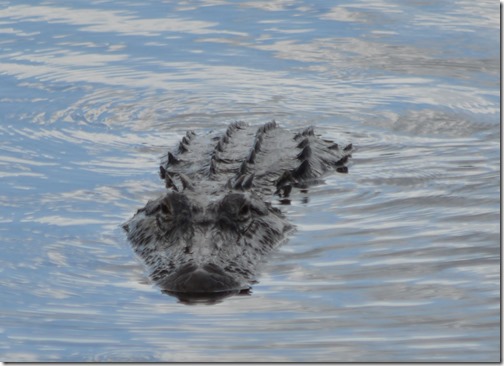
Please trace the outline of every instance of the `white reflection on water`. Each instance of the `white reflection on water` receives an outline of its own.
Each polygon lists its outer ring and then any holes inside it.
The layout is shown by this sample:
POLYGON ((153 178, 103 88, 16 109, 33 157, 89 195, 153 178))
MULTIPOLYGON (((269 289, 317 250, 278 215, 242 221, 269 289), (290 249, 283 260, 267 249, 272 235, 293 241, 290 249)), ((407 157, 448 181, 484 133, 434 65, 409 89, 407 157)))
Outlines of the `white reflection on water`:
POLYGON ((333 7, 327 12, 321 15, 319 19, 330 20, 341 22, 362 22, 366 23, 376 21, 376 17, 380 17, 380 14, 385 14, 388 16, 391 14, 402 14, 403 12, 401 6, 388 2, 383 1, 383 2, 376 1, 363 3, 364 2, 356 1, 350 4, 346 4, 333 7))
POLYGON ((45 216, 37 219, 27 216, 25 220, 21 220, 21 222, 35 222, 44 224, 60 226, 81 225, 99 224, 103 224, 103 219, 88 219, 76 218, 74 219, 66 217, 56 216, 45 216))
POLYGON ((499 18, 493 15, 499 12, 496 3, 490 0, 484 0, 480 2, 478 7, 474 7, 471 0, 456 0, 453 5, 446 9, 446 12, 434 14, 431 12, 426 13, 422 12, 416 13, 413 17, 413 22, 424 27, 436 27, 445 31, 472 32, 476 31, 470 27, 479 27, 491 29, 498 27, 499 18))
POLYGON ((158 36, 164 32, 177 32, 193 34, 223 33, 235 35, 245 35, 240 32, 235 32, 223 31, 212 29, 218 23, 203 21, 197 21, 186 19, 175 18, 170 16, 168 9, 163 12, 164 16, 161 18, 155 18, 141 19, 136 17, 135 14, 129 11, 117 11, 100 9, 82 8, 77 11, 72 8, 49 6, 16 5, 8 7, 0 10, 0 16, 15 21, 49 22, 54 23, 64 23, 73 25, 82 26, 79 30, 91 32, 114 32, 123 33, 127 35, 146 36, 158 36))

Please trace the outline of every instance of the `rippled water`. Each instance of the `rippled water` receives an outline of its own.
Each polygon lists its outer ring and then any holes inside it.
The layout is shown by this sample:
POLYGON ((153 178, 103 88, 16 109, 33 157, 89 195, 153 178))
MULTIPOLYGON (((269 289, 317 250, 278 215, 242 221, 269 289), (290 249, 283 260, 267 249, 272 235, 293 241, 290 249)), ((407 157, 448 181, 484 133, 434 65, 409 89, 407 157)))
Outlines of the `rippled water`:
POLYGON ((494 0, 407 1, 209 0, 179 1, 15 1, 0 1, 0 204, 1 256, 0 359, 10 361, 499 361, 499 258, 500 136, 499 113, 499 7, 494 0), (156 172, 160 158, 187 129, 214 131, 237 119, 259 124, 273 119, 288 129, 314 124, 320 134, 337 141, 352 142, 356 148, 348 175, 331 175, 307 194, 297 192, 285 210, 299 229, 265 264, 250 296, 234 296, 214 305, 183 305, 148 282, 143 266, 137 261, 119 225, 163 189, 156 172))

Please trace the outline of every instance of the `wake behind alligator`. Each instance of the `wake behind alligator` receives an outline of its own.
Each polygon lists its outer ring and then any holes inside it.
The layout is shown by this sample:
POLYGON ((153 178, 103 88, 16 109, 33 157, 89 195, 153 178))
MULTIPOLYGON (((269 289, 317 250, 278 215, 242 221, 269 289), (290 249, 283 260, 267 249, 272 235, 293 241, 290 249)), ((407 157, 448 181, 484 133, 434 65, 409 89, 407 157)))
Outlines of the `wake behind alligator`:
POLYGON ((258 128, 239 122, 232 123, 222 135, 200 135, 189 130, 179 144, 176 153, 169 152, 160 167, 160 176, 165 182, 167 192, 158 198, 149 202, 142 208, 123 226, 135 252, 147 266, 151 279, 168 293, 187 294, 235 293, 248 288, 255 282, 258 266, 268 258, 268 254, 284 241, 293 228, 281 211, 271 203, 277 196, 285 204, 293 188, 305 188, 319 182, 319 178, 330 172, 347 173, 348 169, 346 165, 352 151, 352 144, 342 148, 334 142, 322 139, 316 135, 312 126, 294 134, 279 127, 274 120, 258 128))

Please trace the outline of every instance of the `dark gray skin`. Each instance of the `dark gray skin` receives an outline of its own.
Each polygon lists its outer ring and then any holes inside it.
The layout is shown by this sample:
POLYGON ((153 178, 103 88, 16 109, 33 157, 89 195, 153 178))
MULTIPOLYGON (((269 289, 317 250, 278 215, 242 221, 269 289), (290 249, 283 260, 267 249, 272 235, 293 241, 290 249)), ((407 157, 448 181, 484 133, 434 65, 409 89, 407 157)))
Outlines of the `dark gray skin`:
POLYGON ((320 139, 311 127, 294 134, 281 128, 273 121, 256 129, 241 122, 231 124, 222 136, 199 136, 189 131, 179 144, 178 153, 168 153, 160 168, 160 176, 165 182, 167 192, 157 199, 150 201, 123 226, 135 252, 147 265, 151 279, 166 292, 178 294, 214 294, 235 293, 250 288, 250 284, 254 283, 258 267, 278 245, 284 241, 293 228, 279 209, 273 206, 271 200, 278 196, 282 203, 286 203, 293 187, 304 188, 319 182, 319 178, 331 171, 348 172, 346 165, 352 149, 352 145, 341 148, 333 142, 320 139))

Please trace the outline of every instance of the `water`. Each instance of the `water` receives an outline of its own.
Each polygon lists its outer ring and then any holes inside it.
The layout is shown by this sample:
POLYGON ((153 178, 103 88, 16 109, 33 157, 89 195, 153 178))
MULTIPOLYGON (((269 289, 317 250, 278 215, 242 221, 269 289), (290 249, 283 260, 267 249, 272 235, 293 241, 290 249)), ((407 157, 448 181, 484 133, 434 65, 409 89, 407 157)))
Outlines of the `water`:
POLYGON ((1 259, 0 358, 5 361, 494 361, 500 360, 499 228, 500 166, 499 83, 499 9, 496 1, 312 1, 302 0, 258 1, 201 0, 197 1, 4 1, 0 1, 0 204, 1 259), (134 256, 120 225, 163 189, 156 172, 161 156, 189 129, 205 131, 220 129, 236 119, 258 124, 272 120, 292 129, 313 123, 322 136, 356 146, 348 175, 331 175, 307 194, 297 192, 285 210, 299 230, 265 264, 250 296, 234 296, 214 305, 183 305, 148 282, 144 268, 134 256))

